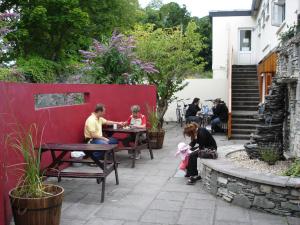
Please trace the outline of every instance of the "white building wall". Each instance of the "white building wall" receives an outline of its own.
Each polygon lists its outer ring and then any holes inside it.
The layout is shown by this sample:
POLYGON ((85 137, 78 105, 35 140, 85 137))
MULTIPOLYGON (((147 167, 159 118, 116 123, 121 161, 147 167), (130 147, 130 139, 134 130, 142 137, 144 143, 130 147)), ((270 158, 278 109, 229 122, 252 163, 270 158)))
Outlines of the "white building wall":
MULTIPOLYGON (((231 17, 213 17, 213 35, 212 46, 213 58, 212 62, 213 76, 214 79, 227 79, 227 69, 228 47, 228 43, 231 41, 234 52, 234 57, 233 64, 237 63, 238 58, 239 42, 239 34, 238 32, 239 28, 255 28, 255 22, 253 18, 249 16, 235 16, 231 17)), ((254 48, 255 42, 253 42, 252 48, 254 48)))
MULTIPOLYGON (((188 79, 184 82, 188 82, 188 84, 182 91, 178 92, 175 96, 179 99, 185 99, 189 98, 191 99, 185 102, 186 104, 190 104, 192 102, 193 98, 197 97, 200 98, 201 103, 207 105, 211 106, 211 102, 205 102, 206 99, 211 99, 220 98, 227 103, 227 79, 188 79)), ((165 121, 176 121, 176 101, 175 101, 170 104, 168 109, 165 115, 165 121)))
POLYGON ((272 0, 263 0, 260 7, 259 11, 255 19, 255 26, 256 28, 254 34, 254 38, 256 45, 255 51, 256 53, 256 63, 260 62, 264 57, 278 46, 279 42, 280 33, 288 30, 288 27, 292 26, 296 23, 297 19, 297 12, 300 12, 300 0, 286 0, 285 4, 286 4, 285 16, 286 18, 280 27, 272 25, 272 0), (265 10, 266 12, 266 7, 269 2, 269 16, 266 16, 265 24, 262 24, 261 31, 259 32, 258 24, 258 20, 262 18, 262 11, 265 10))

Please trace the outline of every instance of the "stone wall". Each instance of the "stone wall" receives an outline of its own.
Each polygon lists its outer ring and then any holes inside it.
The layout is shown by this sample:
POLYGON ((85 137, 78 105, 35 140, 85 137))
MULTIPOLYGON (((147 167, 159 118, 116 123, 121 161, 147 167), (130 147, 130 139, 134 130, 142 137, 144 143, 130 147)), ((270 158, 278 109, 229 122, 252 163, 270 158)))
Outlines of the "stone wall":
POLYGON ((277 49, 278 56, 277 65, 277 69, 276 78, 278 82, 284 84, 287 90, 287 97, 286 102, 288 103, 286 106, 286 114, 285 118, 283 131, 283 135, 285 142, 284 144, 285 154, 286 157, 300 157, 300 33, 298 35, 285 43, 277 49))
MULTIPOLYGON (((251 180, 241 177, 246 177, 246 173, 240 177, 232 176, 214 169, 203 162, 202 173, 201 173, 205 189, 206 188, 212 194, 220 197, 226 201, 245 208, 253 208, 257 210, 280 215, 293 216, 300 217, 300 190, 296 185, 293 187, 282 187, 275 185, 276 181, 281 179, 275 179, 271 182, 274 185, 251 181, 251 180)), ((219 168, 226 168, 226 164, 225 166, 219 168)), ((278 184, 283 185, 280 182, 278 184)))

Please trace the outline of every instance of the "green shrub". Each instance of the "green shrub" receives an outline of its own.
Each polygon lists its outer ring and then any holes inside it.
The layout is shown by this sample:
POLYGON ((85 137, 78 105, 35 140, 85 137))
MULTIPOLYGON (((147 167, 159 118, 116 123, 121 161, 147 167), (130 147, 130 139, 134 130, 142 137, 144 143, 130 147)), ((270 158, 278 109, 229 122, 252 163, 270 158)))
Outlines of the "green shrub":
POLYGON ((11 68, 6 68, 0 67, 0 81, 17 82, 24 81, 24 78, 21 72, 15 69, 11 68))
POLYGON ((267 147, 262 148, 259 150, 261 157, 262 160, 266 162, 270 165, 273 165, 281 158, 278 150, 273 147, 269 146, 265 146, 267 147))
POLYGON ((284 172, 283 175, 288 176, 296 177, 300 177, 300 159, 296 159, 287 171, 284 172))
POLYGON ((48 83, 56 81, 56 79, 59 67, 59 64, 58 64, 54 62, 37 56, 32 56, 28 58, 20 58, 17 60, 17 64, 19 69, 24 75, 27 81, 35 83, 48 83))

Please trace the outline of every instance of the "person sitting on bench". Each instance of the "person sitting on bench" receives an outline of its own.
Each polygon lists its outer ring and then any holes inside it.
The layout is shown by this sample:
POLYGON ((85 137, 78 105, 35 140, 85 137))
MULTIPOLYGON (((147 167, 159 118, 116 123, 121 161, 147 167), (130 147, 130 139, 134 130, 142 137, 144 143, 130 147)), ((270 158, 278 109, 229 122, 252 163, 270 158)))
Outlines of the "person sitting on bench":
MULTIPOLYGON (((120 122, 110 121, 103 118, 103 117, 105 113, 105 106, 100 103, 96 105, 95 109, 87 119, 85 123, 84 130, 85 141, 86 143, 95 144, 118 144, 118 143, 117 139, 113 138, 114 137, 107 138, 103 136, 102 129, 102 125, 111 125, 116 124, 121 125, 122 123, 120 122)), ((99 159, 102 159, 104 154, 101 152, 96 152, 92 154, 99 159)))
POLYGON ((190 106, 188 108, 185 115, 186 120, 186 124, 187 123, 193 122, 200 123, 200 119, 197 115, 198 112, 202 110, 200 109, 199 105, 200 99, 198 98, 194 98, 192 103, 188 105, 190 106))
MULTIPOLYGON (((131 106, 131 114, 128 119, 128 120, 122 123, 123 126, 129 126, 132 128, 146 128, 146 119, 145 115, 141 114, 140 111, 140 106, 138 105, 135 105, 131 106)), ((122 142, 125 147, 129 147, 130 146, 130 142, 134 142, 135 140, 135 135, 133 134, 129 134, 127 137, 122 140, 122 142)), ((129 153, 130 158, 133 158, 133 152, 132 150, 128 150, 128 155, 129 153)), ((141 155, 139 151, 136 156, 136 159, 140 159, 141 157, 141 155)))
POLYGON ((218 98, 213 101, 214 105, 212 109, 213 111, 213 116, 211 119, 211 127, 212 133, 217 132, 226 132, 222 129, 221 124, 222 123, 227 123, 228 119, 228 109, 225 103, 226 102, 221 101, 221 100, 222 99, 218 98))
POLYGON ((192 122, 192 123, 186 125, 183 132, 184 136, 186 136, 190 137, 191 141, 189 145, 191 146, 191 150, 195 152, 190 153, 189 158, 187 169, 185 177, 189 177, 189 179, 187 183, 188 185, 192 185, 196 183, 196 181, 201 179, 201 175, 198 175, 197 163, 197 159, 199 156, 199 152, 194 150, 196 150, 195 147, 198 143, 197 149, 198 147, 198 150, 202 150, 206 148, 211 149, 217 150, 217 145, 215 140, 208 130, 204 128, 199 127, 196 123, 192 122))

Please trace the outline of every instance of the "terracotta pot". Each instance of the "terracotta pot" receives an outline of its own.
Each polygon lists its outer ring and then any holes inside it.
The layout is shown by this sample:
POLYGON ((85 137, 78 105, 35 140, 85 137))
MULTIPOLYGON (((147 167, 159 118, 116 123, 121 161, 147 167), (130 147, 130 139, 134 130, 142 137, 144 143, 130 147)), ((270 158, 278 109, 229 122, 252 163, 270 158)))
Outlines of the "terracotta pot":
POLYGON ((62 204, 64 190, 62 187, 54 185, 45 185, 45 191, 53 194, 53 196, 38 198, 25 198, 19 197, 15 195, 16 190, 23 187, 18 187, 11 190, 9 193, 14 219, 15 225, 59 225, 60 223, 61 208, 62 204))
POLYGON ((165 130, 154 131, 148 130, 148 133, 150 141, 150 145, 152 149, 161 149, 163 146, 164 138, 165 134, 165 130))

